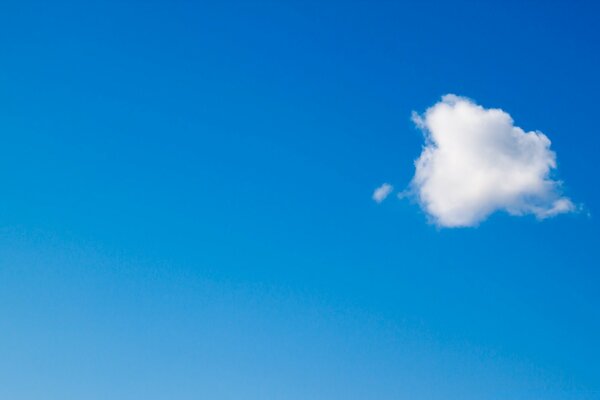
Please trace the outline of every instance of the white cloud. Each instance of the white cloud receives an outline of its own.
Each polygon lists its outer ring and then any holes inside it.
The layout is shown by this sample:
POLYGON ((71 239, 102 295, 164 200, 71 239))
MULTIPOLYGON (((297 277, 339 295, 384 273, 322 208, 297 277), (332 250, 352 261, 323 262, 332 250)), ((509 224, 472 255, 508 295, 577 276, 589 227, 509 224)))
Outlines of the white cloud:
POLYGON ((373 193, 372 198, 375 202, 380 203, 385 200, 388 196, 393 190, 393 186, 387 183, 384 183, 379 187, 375 189, 373 193))
POLYGON ((421 206, 435 224, 445 227, 475 226, 496 211, 503 210, 512 215, 534 214, 539 220, 575 210, 574 204, 560 193, 560 182, 552 180, 549 175, 556 166, 556 155, 550 148, 551 141, 541 132, 526 132, 515 125, 510 115, 500 109, 486 109, 463 97, 449 94, 421 115, 413 113, 413 121, 424 133, 426 141, 421 155, 415 162, 416 172, 411 184, 411 191, 421 206))

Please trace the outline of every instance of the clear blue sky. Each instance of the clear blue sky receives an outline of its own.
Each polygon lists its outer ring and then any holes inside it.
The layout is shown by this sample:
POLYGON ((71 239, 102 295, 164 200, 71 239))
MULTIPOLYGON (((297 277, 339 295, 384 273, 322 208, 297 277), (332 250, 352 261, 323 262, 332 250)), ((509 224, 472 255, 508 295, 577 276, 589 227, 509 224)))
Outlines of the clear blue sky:
POLYGON ((262 399, 303 400, 398 399, 525 400, 600 399, 600 222, 598 99, 600 90, 599 7, 592 2, 366 2, 34 2, 6 0, 0 6, 0 399, 51 399, 262 399), (522 128, 546 132, 558 157, 557 179, 565 181, 565 193, 586 210, 543 221, 497 213, 475 229, 435 229, 416 204, 392 198, 379 205, 370 200, 373 188, 386 181, 401 189, 411 181, 424 138, 409 119, 412 111, 422 112, 447 92, 470 97, 488 107, 502 107, 522 128))

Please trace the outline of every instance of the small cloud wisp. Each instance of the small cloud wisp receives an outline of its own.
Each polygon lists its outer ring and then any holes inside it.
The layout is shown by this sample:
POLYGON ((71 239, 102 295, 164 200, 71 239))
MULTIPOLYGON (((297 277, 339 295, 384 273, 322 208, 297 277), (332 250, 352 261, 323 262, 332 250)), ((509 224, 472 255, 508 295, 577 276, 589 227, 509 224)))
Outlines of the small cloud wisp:
POLYGON ((373 193, 372 198, 378 204, 384 201, 393 190, 393 186, 387 183, 384 183, 379 187, 375 189, 373 193))

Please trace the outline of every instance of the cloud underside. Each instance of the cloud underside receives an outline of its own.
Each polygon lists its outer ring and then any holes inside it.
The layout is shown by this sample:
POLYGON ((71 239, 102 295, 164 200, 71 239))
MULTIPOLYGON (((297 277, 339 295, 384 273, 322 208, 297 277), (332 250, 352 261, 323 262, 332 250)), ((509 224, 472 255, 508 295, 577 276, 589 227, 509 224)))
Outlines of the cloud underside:
POLYGON ((515 125, 510 115, 499 109, 485 109, 466 98, 453 95, 447 95, 421 115, 413 113, 413 121, 423 131, 426 141, 421 155, 415 162, 416 172, 411 184, 411 190, 424 210, 436 225, 444 227, 458 227, 475 226, 497 211, 503 210, 514 216, 532 214, 541 219, 572 211, 576 209, 570 199, 560 195, 560 183, 549 178, 549 174, 556 166, 556 155, 550 148, 551 141, 541 132, 526 132, 515 125))

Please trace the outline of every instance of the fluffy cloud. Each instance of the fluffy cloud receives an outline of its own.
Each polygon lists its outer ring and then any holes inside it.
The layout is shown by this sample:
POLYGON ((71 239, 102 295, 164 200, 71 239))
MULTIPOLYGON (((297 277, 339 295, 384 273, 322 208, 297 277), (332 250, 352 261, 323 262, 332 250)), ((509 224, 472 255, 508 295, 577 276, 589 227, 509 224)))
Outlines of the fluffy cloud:
POLYGON ((379 187, 375 189, 373 193, 372 198, 375 202, 380 203, 387 198, 389 194, 393 191, 393 186, 387 183, 384 183, 379 187))
POLYGON ((570 199, 560 195, 560 183, 551 179, 548 174, 556 167, 556 155, 550 148, 551 141, 542 132, 526 132, 515 125, 510 115, 500 109, 487 109, 466 98, 450 94, 445 96, 422 115, 413 113, 413 121, 425 134, 425 143, 421 155, 415 162, 416 172, 411 184, 411 190, 424 210, 436 225, 446 227, 475 226, 496 211, 503 210, 512 215, 534 214, 537 218, 541 219, 572 211, 576 209, 570 199))

